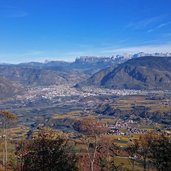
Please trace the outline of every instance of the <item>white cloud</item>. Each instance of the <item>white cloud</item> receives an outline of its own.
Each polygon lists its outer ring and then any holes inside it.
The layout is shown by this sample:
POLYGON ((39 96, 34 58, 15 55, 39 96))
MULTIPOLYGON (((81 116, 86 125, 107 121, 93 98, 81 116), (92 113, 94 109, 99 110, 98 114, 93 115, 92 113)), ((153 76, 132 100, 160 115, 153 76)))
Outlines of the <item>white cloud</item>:
POLYGON ((97 48, 87 49, 80 51, 81 50, 75 51, 64 51, 66 52, 58 51, 49 51, 35 50, 31 50, 25 53, 21 53, 17 54, 16 53, 4 54, 0 54, 0 60, 3 64, 3 62, 8 63, 14 63, 29 62, 34 61, 43 62, 46 60, 70 61, 70 62, 75 60, 76 57, 83 56, 101 56, 99 57, 106 56, 110 56, 118 54, 132 54, 142 52, 149 53, 153 53, 158 52, 158 53, 162 52, 164 53, 168 52, 171 53, 171 42, 166 43, 168 44, 155 45, 157 44, 146 45, 132 46, 120 48, 113 47, 97 48))
POLYGON ((162 53, 171 52, 171 44, 164 44, 162 45, 152 45, 136 46, 123 48, 115 49, 114 50, 115 53, 135 53, 142 52, 151 53, 158 52, 156 53, 164 52, 162 53))
POLYGON ((170 23, 171 25, 171 22, 166 22, 168 23, 164 23, 160 24, 153 28, 148 30, 147 32, 150 32, 148 33, 153 32, 164 27, 169 25, 170 23))
POLYGON ((126 27, 126 29, 130 29, 129 28, 134 30, 138 30, 147 28, 154 24, 158 23, 162 21, 164 17, 162 14, 161 16, 157 16, 153 17, 138 21, 136 21, 129 23, 126 27))

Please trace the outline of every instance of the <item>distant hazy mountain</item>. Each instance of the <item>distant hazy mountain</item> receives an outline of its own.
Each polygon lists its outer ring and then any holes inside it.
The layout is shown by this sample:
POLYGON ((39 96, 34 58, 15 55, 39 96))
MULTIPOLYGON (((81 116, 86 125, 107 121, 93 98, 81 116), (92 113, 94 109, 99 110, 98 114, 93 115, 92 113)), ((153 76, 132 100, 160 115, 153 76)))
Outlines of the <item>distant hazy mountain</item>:
POLYGON ((117 64, 119 64, 124 62, 129 59, 123 56, 118 55, 116 56, 109 57, 105 57, 87 56, 81 56, 83 57, 76 58, 74 62, 54 61, 45 61, 44 63, 36 62, 22 63, 16 66, 24 67, 35 68, 48 68, 53 69, 51 68, 66 69, 83 70, 87 70, 91 69, 96 70, 102 69, 117 64))
POLYGON ((100 70, 109 66, 113 66, 126 60, 122 58, 118 58, 114 59, 110 57, 106 57, 102 58, 98 57, 80 57, 82 58, 77 58, 74 62, 70 63, 71 62, 55 61, 46 61, 45 63, 35 62, 23 63, 16 65, 1 64, 0 67, 0 76, 5 78, 11 81, 15 82, 24 86, 41 86, 64 84, 70 83, 71 84, 75 84, 89 78, 91 75, 100 70))
POLYGON ((160 89, 164 90, 167 89, 171 89, 171 57, 154 57, 148 56, 146 57, 142 57, 129 60, 115 68, 108 68, 100 71, 95 74, 91 77, 85 82, 84 81, 84 85, 91 85, 100 86, 108 88, 125 89, 160 89))
POLYGON ((82 81, 84 85, 92 85, 101 86, 109 88, 117 88, 140 89, 170 89, 171 72, 170 57, 139 57, 144 55, 144 53, 140 53, 132 56, 120 56, 118 55, 114 57, 83 57, 77 58, 74 62, 52 61, 47 61, 43 63, 36 62, 24 63, 16 65, 0 64, 0 75, 1 93, 9 88, 8 87, 16 93, 16 85, 29 86, 43 86, 65 84, 76 84, 82 81), (7 88, 2 91, 2 87, 7 88), (129 58, 134 58, 132 59, 128 61, 129 58))

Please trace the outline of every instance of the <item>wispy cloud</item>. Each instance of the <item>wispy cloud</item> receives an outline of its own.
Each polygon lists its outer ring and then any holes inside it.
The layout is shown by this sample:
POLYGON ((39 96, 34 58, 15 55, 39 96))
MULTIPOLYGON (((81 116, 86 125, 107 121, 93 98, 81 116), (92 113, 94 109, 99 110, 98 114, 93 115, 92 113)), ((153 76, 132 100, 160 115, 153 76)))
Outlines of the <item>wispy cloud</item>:
POLYGON ((169 43, 161 44, 154 44, 148 45, 130 46, 121 48, 111 47, 99 48, 88 50, 76 51, 64 53, 61 53, 61 57, 62 56, 66 59, 68 58, 73 60, 76 58, 74 57, 83 56, 110 56, 118 54, 126 54, 124 53, 132 54, 142 52, 149 53, 153 53, 158 52, 158 53, 162 52, 164 53, 168 52, 171 53, 171 42, 167 42, 169 43))
POLYGON ((147 33, 153 32, 157 30, 167 26, 171 24, 171 22, 168 22, 160 24, 153 28, 148 30, 147 32, 149 32, 147 33))
POLYGON ((122 54, 121 55, 126 53, 128 54, 132 54, 142 52, 148 53, 161 52, 165 53, 166 52, 170 52, 171 54, 171 42, 167 42, 169 43, 161 44, 155 44, 132 46, 130 46, 118 48, 114 47, 116 46, 110 47, 97 48, 78 50, 72 50, 74 51, 67 50, 63 51, 59 50, 44 51, 40 50, 30 50, 26 52, 20 53, 0 54, 0 60, 1 62, 12 63, 17 63, 35 61, 43 62, 46 60, 55 60, 70 61, 74 61, 76 57, 83 56, 101 56, 99 57, 106 56, 110 56, 118 54, 122 54))
POLYGON ((151 45, 135 46, 122 48, 118 49, 116 49, 112 50, 116 53, 134 53, 143 52, 150 53, 159 52, 157 53, 164 52, 162 53, 170 52, 171 54, 171 43, 169 43, 167 44, 156 45, 154 44, 155 45, 151 45))
POLYGON ((161 16, 157 16, 149 18, 144 19, 139 21, 130 22, 126 27, 127 29, 140 30, 151 27, 153 25, 157 23, 160 23, 164 18, 164 17, 162 14, 161 16))

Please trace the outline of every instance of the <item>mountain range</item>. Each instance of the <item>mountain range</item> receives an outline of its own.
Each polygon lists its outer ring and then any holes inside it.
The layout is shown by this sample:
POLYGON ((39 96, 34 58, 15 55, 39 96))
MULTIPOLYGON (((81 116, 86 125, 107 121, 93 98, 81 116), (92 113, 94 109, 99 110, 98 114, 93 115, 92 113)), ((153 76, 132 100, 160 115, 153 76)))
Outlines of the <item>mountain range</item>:
POLYGON ((109 66, 115 66, 125 61, 123 58, 113 59, 109 57, 108 58, 90 57, 80 57, 82 58, 77 58, 74 62, 52 61, 47 61, 43 63, 38 62, 34 62, 15 64, 1 64, 0 67, 0 98, 13 96, 15 94, 27 87, 46 86, 55 85, 68 84, 75 85, 75 84, 86 80, 95 73, 100 70, 109 66))
POLYGON ((1 64, 0 67, 0 77, 2 77, 8 80, 13 81, 20 84, 24 86, 40 86, 56 84, 65 84, 69 83, 74 84, 87 79, 88 78, 93 74, 100 70, 110 66, 115 66, 125 61, 125 59, 121 58, 114 59, 111 57, 102 57, 104 58, 96 57, 79 57, 81 58, 77 58, 74 62, 52 61, 47 61, 44 63, 36 62, 22 63, 13 65, 11 64, 1 64))
POLYGON ((116 67, 104 69, 96 73, 86 81, 80 84, 84 85, 93 86, 98 86, 107 88, 120 89, 141 89, 139 90, 145 89, 166 90, 166 89, 170 90, 171 88, 171 58, 169 57, 159 57, 145 56, 147 57, 142 57, 129 60, 124 63, 123 63, 116 67))
MULTIPOLYGON (((0 64, 0 98, 9 97, 23 90, 27 87, 45 86, 66 84, 75 85, 80 87, 85 86, 93 86, 116 89, 137 89, 142 90, 146 89, 161 90, 171 90, 171 57, 160 57, 152 56, 138 57, 134 55, 131 59, 127 58, 127 59, 122 56, 112 57, 84 57, 78 58, 73 62, 52 61, 48 61, 44 63, 34 62, 18 64, 14 65, 8 64, 0 64)), ((143 54, 139 54, 140 56, 143 54)))

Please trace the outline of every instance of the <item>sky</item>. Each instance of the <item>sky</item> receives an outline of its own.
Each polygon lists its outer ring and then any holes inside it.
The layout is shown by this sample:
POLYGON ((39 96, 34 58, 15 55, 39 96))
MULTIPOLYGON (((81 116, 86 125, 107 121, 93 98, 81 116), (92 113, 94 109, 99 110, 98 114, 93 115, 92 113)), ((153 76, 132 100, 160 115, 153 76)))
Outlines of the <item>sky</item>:
POLYGON ((171 52, 171 0, 0 0, 0 63, 16 63, 34 61, 57 60, 71 61, 80 56, 109 56, 117 54, 144 52, 171 52))

